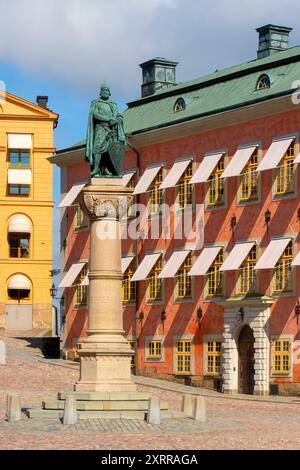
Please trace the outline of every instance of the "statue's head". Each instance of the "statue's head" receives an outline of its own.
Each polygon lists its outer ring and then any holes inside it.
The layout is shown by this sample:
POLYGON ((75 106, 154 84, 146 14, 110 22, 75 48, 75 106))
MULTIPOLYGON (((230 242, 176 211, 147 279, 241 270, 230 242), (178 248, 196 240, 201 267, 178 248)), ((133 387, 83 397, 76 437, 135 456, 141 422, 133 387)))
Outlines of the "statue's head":
POLYGON ((109 98, 111 95, 109 86, 107 82, 106 81, 102 83, 100 90, 100 95, 102 99, 109 99, 109 98))

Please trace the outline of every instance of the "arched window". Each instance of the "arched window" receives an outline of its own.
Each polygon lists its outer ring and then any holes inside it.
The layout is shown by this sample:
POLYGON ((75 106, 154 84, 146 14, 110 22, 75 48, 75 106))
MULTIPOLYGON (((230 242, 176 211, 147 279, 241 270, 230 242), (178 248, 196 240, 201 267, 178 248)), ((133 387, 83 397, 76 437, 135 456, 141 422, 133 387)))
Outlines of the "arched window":
POLYGON ((8 233, 9 255, 10 258, 28 258, 30 255, 30 244, 31 226, 31 222, 24 214, 20 214, 12 216, 8 224, 8 233))
POLYGON ((256 89, 257 90, 268 88, 270 88, 271 84, 269 76, 266 74, 264 74, 260 76, 257 82, 256 89))
POLYGON ((174 108, 174 112, 176 112, 186 109, 186 104, 184 99, 183 98, 179 98, 175 103, 174 108))
POLYGON ((29 279, 24 275, 20 273, 14 274, 16 275, 11 276, 9 280, 7 285, 8 297, 13 300, 17 300, 19 302, 24 299, 29 299, 30 297, 31 287, 31 283, 29 279))

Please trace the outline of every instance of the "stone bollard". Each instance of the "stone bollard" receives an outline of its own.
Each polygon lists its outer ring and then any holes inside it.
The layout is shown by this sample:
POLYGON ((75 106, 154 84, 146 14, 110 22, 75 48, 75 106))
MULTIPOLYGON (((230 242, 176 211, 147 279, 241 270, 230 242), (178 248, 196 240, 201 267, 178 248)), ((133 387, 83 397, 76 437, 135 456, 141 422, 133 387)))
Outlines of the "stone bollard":
POLYGON ((149 400, 148 406, 147 421, 148 424, 160 424, 160 401, 159 397, 155 396, 151 396, 149 400))
POLYGON ((0 341, 0 365, 6 365, 6 346, 4 342, 2 341, 0 341))
POLYGON ((65 401, 64 411, 63 420, 63 424, 65 425, 69 425, 76 424, 77 420, 77 409, 76 400, 74 396, 72 395, 67 395, 65 401))
POLYGON ((17 395, 12 394, 8 394, 7 396, 6 409, 6 418, 8 422, 17 422, 21 420, 21 406, 20 397, 17 395))
POLYGON ((185 394, 184 396, 183 394, 182 405, 182 411, 185 415, 189 417, 193 417, 193 410, 194 406, 193 405, 194 397, 191 395, 189 395, 185 394))
POLYGON ((206 422, 206 401, 204 397, 200 396, 196 396, 194 402, 194 412, 193 417, 194 419, 204 423, 206 422))

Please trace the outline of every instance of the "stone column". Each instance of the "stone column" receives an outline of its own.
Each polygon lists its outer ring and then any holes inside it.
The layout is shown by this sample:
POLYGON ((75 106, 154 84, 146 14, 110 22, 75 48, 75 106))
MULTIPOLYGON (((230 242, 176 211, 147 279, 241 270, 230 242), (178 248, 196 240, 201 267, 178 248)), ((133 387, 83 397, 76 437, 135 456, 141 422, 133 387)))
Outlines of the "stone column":
POLYGON ((135 391, 136 387, 131 378, 131 358, 133 353, 124 334, 123 325, 122 294, 121 250, 120 227, 119 219, 133 202, 132 190, 122 186, 122 178, 94 178, 89 186, 85 187, 81 193, 80 204, 83 211, 89 218, 90 224, 89 296, 87 337, 78 344, 78 352, 80 359, 80 380, 75 386, 75 391, 135 391))

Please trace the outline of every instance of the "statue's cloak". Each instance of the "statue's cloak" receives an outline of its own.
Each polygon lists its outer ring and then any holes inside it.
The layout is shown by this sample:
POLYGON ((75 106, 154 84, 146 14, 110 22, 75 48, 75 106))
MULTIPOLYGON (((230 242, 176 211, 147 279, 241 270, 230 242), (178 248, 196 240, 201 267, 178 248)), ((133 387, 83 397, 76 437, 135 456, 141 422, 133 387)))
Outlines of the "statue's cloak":
MULTIPOLYGON (((95 135, 94 114, 95 108, 100 98, 92 101, 91 103, 89 115, 88 119, 88 123, 86 143, 86 154, 85 159, 93 166, 94 160, 94 143, 95 135)), ((117 104, 110 101, 106 104, 109 104, 112 113, 112 117, 117 120, 117 141, 126 144, 126 137, 124 132, 123 123, 123 116, 119 113, 117 104)))

